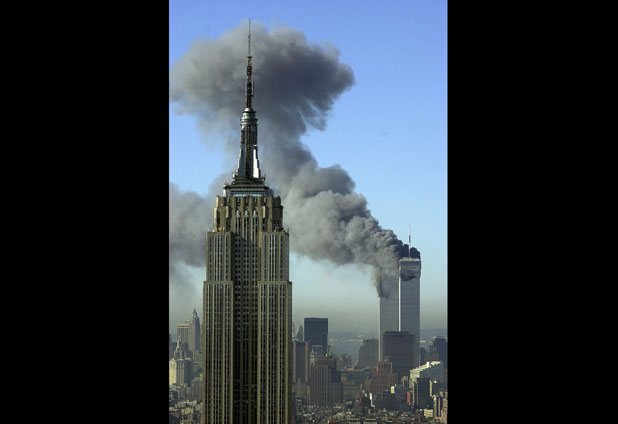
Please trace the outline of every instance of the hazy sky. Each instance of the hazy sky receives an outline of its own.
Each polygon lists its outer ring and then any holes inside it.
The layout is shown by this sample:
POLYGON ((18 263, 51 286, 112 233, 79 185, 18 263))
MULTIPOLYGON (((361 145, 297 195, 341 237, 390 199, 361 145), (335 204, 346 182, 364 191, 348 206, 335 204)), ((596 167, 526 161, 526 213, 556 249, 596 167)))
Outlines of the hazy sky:
MULTIPOLYGON (((212 40, 252 20, 252 25, 260 23, 269 31, 282 25, 303 32, 309 43, 330 43, 339 51, 339 60, 350 66, 354 74, 354 85, 337 99, 328 115, 324 130, 310 128, 301 141, 313 154, 321 167, 339 164, 355 182, 354 191, 365 196, 372 214, 383 228, 392 229, 402 241, 407 242, 409 225, 412 229, 412 245, 420 250, 422 258, 421 296, 421 328, 446 328, 447 262, 447 154, 447 1, 405 0, 355 2, 349 1, 243 1, 227 2, 174 0, 170 2, 169 43, 169 68, 187 53, 196 40, 212 40)), ((331 331, 377 331, 378 301, 369 267, 354 265, 337 266, 332 263, 316 261, 291 253, 290 278, 293 283, 293 320, 298 325, 308 316, 328 317, 331 331)), ((207 139, 210 135, 199 131, 195 114, 178 114, 176 101, 169 104, 170 179, 180 190, 205 195, 214 179, 224 172, 233 173, 235 158, 226 153, 223 145, 207 139)), ((174 335, 176 323, 189 319, 194 306, 201 318, 201 292, 206 270, 198 267, 186 267, 186 284, 182 293, 170 286, 170 304, 178 302, 191 306, 185 314, 170 308, 170 330, 174 335)), ((236 126, 245 105, 241 103, 234 118, 236 126)), ((260 86, 256 85, 256 99, 260 94, 260 86)), ((269 169, 263 169, 268 183, 269 169)), ((261 110, 256 108, 258 121, 261 110)))

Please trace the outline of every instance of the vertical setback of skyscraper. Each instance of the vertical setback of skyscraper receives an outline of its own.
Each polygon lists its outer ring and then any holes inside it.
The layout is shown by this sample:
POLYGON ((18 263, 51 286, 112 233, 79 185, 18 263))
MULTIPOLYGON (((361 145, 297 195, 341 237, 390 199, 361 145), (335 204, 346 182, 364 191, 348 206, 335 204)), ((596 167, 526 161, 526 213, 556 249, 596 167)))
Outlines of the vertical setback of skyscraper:
POLYGON ((291 364, 292 284, 289 280, 289 234, 283 228, 283 208, 280 198, 266 185, 259 166, 257 146, 257 120, 251 102, 253 91, 250 36, 246 83, 246 107, 242 113, 240 151, 238 165, 231 182, 224 185, 223 196, 217 196, 214 212, 214 230, 207 233, 206 266, 206 280, 204 284, 204 333, 202 338, 204 378, 202 423, 290 423, 292 419, 291 364))

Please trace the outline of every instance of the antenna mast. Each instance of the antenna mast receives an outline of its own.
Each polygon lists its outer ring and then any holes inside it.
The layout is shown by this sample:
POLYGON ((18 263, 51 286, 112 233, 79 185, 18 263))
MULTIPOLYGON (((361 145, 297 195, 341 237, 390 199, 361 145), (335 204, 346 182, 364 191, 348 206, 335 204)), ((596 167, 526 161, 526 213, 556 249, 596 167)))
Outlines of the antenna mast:
POLYGON ((408 255, 410 259, 411 257, 411 228, 409 224, 409 236, 408 251, 408 255))
POLYGON ((246 85, 246 107, 250 109, 252 108, 251 99, 254 93, 254 87, 252 79, 252 66, 251 59, 252 59, 250 46, 251 47, 250 21, 250 20, 249 18, 249 23, 248 46, 248 54, 247 58, 248 60, 247 64, 246 85))

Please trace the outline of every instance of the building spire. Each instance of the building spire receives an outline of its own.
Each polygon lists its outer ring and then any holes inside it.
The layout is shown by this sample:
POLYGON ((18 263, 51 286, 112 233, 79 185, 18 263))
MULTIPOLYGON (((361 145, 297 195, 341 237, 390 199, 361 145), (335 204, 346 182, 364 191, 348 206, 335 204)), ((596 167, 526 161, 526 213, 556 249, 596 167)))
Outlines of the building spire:
POLYGON ((243 112, 241 119, 241 135, 240 152, 236 172, 233 173, 233 181, 232 186, 236 184, 236 188, 224 186, 224 190, 229 193, 243 191, 255 191, 255 186, 258 185, 262 186, 261 191, 268 189, 264 185, 264 177, 261 172, 259 164, 257 145, 257 119, 255 116, 256 112, 252 107, 252 98, 254 94, 254 84, 252 78, 252 67, 250 21, 249 19, 248 49, 245 91, 246 89, 246 107, 243 112), (245 183, 250 183, 253 187, 247 187, 247 190, 240 190, 238 183, 242 181, 245 183))

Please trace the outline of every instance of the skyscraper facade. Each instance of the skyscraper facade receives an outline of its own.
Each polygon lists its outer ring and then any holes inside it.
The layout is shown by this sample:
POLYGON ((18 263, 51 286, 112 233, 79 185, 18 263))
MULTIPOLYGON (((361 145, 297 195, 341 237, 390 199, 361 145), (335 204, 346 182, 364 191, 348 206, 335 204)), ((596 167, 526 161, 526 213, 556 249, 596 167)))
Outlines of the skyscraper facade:
POLYGON ((343 386, 341 382, 341 372, 336 369, 336 359, 333 357, 318 358, 311 365, 311 370, 310 379, 311 391, 310 399, 312 405, 324 406, 341 403, 343 395, 343 386))
POLYGON ((413 247, 410 251, 410 257, 400 258, 395 274, 392 270, 382 270, 379 276, 380 280, 379 307, 379 359, 384 361, 384 333, 388 331, 406 331, 414 336, 416 340, 413 355, 415 368, 420 362, 420 271, 421 267, 420 252, 413 247))
POLYGON ((363 344, 359 349, 359 355, 358 366, 363 368, 366 367, 374 368, 377 364, 378 360, 378 339, 363 339, 363 344))
POLYGON ((182 343, 187 344, 187 348, 189 345, 189 335, 191 331, 190 325, 190 321, 186 320, 185 322, 177 324, 176 327, 176 332, 177 338, 181 340, 182 343))
POLYGON ((439 418, 439 421, 443 423, 447 423, 447 405, 448 391, 442 389, 437 395, 433 395, 434 407, 434 417, 439 418))
POLYGON ((415 367, 413 354, 414 350, 414 336, 407 332, 395 331, 397 332, 384 332, 384 351, 385 357, 391 360, 393 371, 397 372, 399 376, 409 375, 409 371, 415 367))
POLYGON ((302 382, 300 383, 309 384, 309 370, 310 372, 309 364, 310 366, 309 357, 310 359, 309 342, 295 341, 293 343, 293 383, 302 382))
POLYGON ((192 358, 192 354, 188 348, 188 343, 183 343, 181 337, 182 336, 179 336, 177 341, 174 345, 174 351, 172 355, 174 359, 187 358, 192 358))
POLYGON ((429 362, 425 364, 410 371, 409 378, 410 384, 418 378, 428 378, 432 380, 444 381, 444 371, 443 364, 438 361, 435 362, 429 362))
POLYGON ((399 264, 399 331, 405 331, 409 333, 413 336, 413 350, 412 355, 413 359, 413 367, 418 367, 420 364, 420 279, 421 265, 420 258, 409 257, 400 259, 399 264))
POLYGON ((200 321, 196 310, 194 309, 192 316, 189 322, 189 328, 188 339, 189 349, 194 353, 201 349, 200 321))
POLYGON ((377 366, 373 369, 369 392, 375 395, 386 390, 390 391, 391 386, 397 384, 399 377, 397 373, 393 370, 391 361, 378 361, 377 366))
POLYGON ((419 366, 421 366, 425 364, 427 362, 428 354, 425 348, 421 347, 420 350, 420 359, 419 366))
POLYGON ((203 423, 292 423, 291 363, 292 357, 292 285, 289 279, 289 234, 283 228, 283 208, 280 197, 267 187, 259 165, 257 145, 257 120, 252 105, 253 89, 251 55, 249 50, 246 78, 246 105, 240 121, 241 135, 238 165, 231 182, 224 185, 223 196, 217 196, 214 211, 214 229, 207 233, 206 260, 206 280, 204 284, 203 315, 204 325, 202 338, 203 360, 203 423))
POLYGON ((312 317, 304 319, 304 340, 309 343, 309 350, 311 351, 314 346, 322 346, 322 353, 326 355, 328 343, 328 318, 320 318, 312 317))
POLYGON ((182 341, 182 343, 185 343, 190 351, 193 353, 201 348, 200 322, 199 318, 195 309, 194 310, 191 319, 186 321, 182 323, 177 324, 176 329, 177 335, 182 341))
POLYGON ((169 362, 169 385, 175 384, 178 385, 186 384, 190 385, 193 377, 193 364, 190 358, 186 357, 186 352, 182 347, 182 343, 179 343, 176 348, 173 358, 169 362))
POLYGON ((169 340, 169 358, 167 359, 171 359, 173 356, 173 352, 175 348, 175 344, 173 342, 172 344, 171 333, 167 333, 169 334, 168 342, 169 340))
POLYGON ((435 361, 439 361, 443 363, 444 369, 448 369, 448 359, 447 354, 448 350, 447 345, 447 340, 442 337, 437 337, 433 339, 432 343, 429 347, 431 360, 435 361))
POLYGON ((425 377, 419 377, 410 382, 410 388, 412 393, 413 405, 416 408, 424 408, 433 409, 433 400, 431 396, 430 389, 430 379, 425 377))
POLYGON ((388 331, 399 331, 399 290, 397 277, 382 269, 379 277, 380 279, 379 310, 379 351, 378 360, 385 360, 384 349, 384 333, 388 331))

